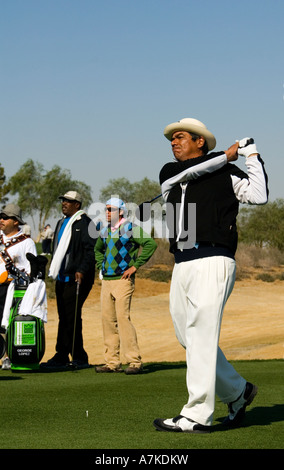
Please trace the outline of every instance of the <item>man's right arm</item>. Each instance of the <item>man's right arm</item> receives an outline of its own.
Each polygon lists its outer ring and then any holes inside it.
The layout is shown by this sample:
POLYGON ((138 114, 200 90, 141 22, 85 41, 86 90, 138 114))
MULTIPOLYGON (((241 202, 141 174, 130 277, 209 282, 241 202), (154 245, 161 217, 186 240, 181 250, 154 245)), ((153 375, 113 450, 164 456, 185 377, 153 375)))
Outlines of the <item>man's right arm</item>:
POLYGON ((216 153, 212 153, 199 157, 190 159, 180 162, 179 161, 167 163, 162 169, 159 176, 162 193, 164 199, 166 202, 170 190, 177 184, 195 179, 207 173, 211 173, 221 168, 228 163, 228 158, 225 152, 218 152, 216 153))
POLYGON ((238 151, 239 143, 237 142, 224 151, 222 152, 212 152, 203 156, 186 160, 181 162, 177 161, 166 164, 162 169, 160 173, 160 183, 164 200, 166 201, 170 190, 177 184, 195 179, 207 173, 211 173, 218 170, 228 163, 238 159, 238 151))
POLYGON ((95 259, 97 264, 97 268, 100 270, 102 267, 103 262, 104 258, 104 244, 100 236, 99 236, 95 245, 95 259))

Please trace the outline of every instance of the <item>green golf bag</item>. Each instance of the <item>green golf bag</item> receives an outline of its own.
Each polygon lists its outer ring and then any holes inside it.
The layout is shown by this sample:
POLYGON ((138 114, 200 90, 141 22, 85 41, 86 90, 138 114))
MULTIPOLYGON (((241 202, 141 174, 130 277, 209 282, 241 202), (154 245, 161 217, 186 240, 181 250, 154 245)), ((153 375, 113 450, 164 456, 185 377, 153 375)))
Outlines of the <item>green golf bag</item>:
POLYGON ((11 371, 31 371, 39 369, 39 364, 45 352, 45 333, 43 321, 38 317, 31 315, 19 315, 19 309, 24 296, 30 283, 38 279, 44 279, 45 267, 48 260, 42 256, 36 257, 28 252, 27 257, 31 264, 31 275, 29 276, 25 273, 19 271, 15 269, 11 273, 15 280, 15 286, 9 320, 9 324, 6 332, 7 354, 11 362, 11 371), (39 264, 41 269, 37 269, 39 264))

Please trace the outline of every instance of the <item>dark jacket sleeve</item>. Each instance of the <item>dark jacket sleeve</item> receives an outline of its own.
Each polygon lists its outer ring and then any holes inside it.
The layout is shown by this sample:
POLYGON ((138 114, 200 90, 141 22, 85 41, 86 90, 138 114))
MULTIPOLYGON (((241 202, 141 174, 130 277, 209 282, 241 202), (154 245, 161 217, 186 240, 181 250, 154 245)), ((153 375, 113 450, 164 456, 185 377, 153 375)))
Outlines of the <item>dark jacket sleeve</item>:
POLYGON ((75 272, 81 272, 86 280, 92 281, 94 280, 95 266, 95 257, 94 248, 96 239, 89 235, 89 224, 93 222, 88 216, 84 214, 81 219, 75 222, 72 227, 72 234, 70 244, 67 252, 66 267, 65 274, 71 277, 75 276, 75 272))

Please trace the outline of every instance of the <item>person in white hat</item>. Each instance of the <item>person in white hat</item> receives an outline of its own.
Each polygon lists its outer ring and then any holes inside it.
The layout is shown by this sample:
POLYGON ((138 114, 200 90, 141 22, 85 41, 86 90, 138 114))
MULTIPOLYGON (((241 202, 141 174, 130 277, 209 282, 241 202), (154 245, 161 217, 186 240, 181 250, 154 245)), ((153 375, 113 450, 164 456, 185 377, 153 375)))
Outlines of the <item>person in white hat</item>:
POLYGON ((106 216, 109 227, 103 227, 101 231, 95 246, 95 254, 98 268, 102 275, 101 304, 105 354, 105 365, 95 367, 97 373, 104 373, 123 372, 128 375, 141 373, 143 369, 142 362, 135 329, 130 317, 130 305, 135 286, 135 272, 150 259, 157 247, 156 242, 138 226, 133 224, 125 218, 126 204, 118 197, 113 197, 106 202, 106 216), (124 351, 125 356, 129 365, 124 370, 121 366, 120 345, 124 351), (142 250, 138 253, 141 246, 142 250))
MULTIPOLYGON (((22 218, 22 212, 20 208, 17 204, 11 203, 5 206, 0 212, 0 287, 0 326, 1 326, 5 302, 9 285, 12 279, 9 276, 6 266, 5 260, 9 259, 16 268, 24 271, 28 274, 30 274, 31 268, 30 263, 26 257, 27 252, 37 256, 37 252, 35 244, 31 237, 23 233, 23 232, 20 226, 25 224, 22 218)), ((10 369, 11 365, 10 359, 6 356, 5 356, 2 363, 2 369, 10 369)), ((1 333, 5 333, 6 330, 1 327, 1 333)))
POLYGON ((82 323, 82 307, 89 294, 94 282, 95 268, 95 262, 94 251, 95 239, 89 235, 89 226, 92 221, 81 208, 82 197, 77 191, 69 191, 61 196, 63 218, 58 221, 54 233, 52 252, 52 259, 48 275, 57 281, 55 287, 59 320, 55 355, 45 363, 41 363, 41 369, 67 369, 71 363, 78 368, 89 367, 88 355, 83 346, 82 323))
POLYGON ((170 292, 170 310, 177 338, 186 350, 188 400, 175 418, 155 419, 153 424, 157 430, 173 432, 204 433, 211 430, 215 404, 215 392, 223 403, 228 405, 229 413, 223 423, 228 428, 240 425, 244 418, 246 407, 253 401, 258 388, 241 377, 227 360, 218 346, 222 315, 225 304, 234 286, 235 274, 235 252, 237 248, 237 236, 236 219, 238 212, 239 202, 253 204, 265 204, 268 199, 267 176, 264 169, 264 165, 252 138, 245 138, 235 143, 226 151, 207 153, 216 147, 216 139, 203 123, 195 119, 187 118, 168 125, 164 131, 165 137, 170 141, 175 160, 164 165, 160 173, 160 182, 163 196, 167 204, 170 249, 175 259, 170 292), (247 174, 230 162, 237 160, 239 155, 246 157, 247 174), (192 237, 190 231, 194 231, 194 241, 192 237), (194 206, 193 217, 190 211, 194 206))

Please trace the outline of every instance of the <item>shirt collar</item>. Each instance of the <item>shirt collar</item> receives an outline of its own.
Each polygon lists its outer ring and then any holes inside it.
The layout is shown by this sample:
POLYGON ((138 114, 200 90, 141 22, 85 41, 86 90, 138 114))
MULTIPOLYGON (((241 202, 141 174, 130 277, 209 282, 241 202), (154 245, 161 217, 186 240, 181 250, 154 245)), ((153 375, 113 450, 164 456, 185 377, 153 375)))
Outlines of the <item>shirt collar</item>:
POLYGON ((118 229, 126 220, 123 216, 117 223, 115 226, 111 226, 111 231, 114 232, 117 230, 118 230, 118 229))

